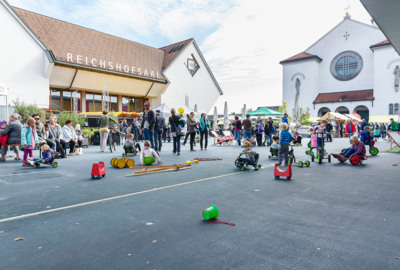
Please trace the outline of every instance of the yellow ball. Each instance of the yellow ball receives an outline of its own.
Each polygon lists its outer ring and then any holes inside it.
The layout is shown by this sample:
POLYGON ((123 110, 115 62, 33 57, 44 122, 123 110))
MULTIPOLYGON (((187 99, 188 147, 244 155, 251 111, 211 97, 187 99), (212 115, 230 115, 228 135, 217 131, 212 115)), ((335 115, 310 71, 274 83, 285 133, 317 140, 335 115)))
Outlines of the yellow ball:
POLYGON ((194 163, 198 163, 200 161, 198 160, 193 160, 194 163))
POLYGON ((191 160, 190 162, 189 160, 185 162, 188 166, 189 165, 191 164, 191 160))
POLYGON ((183 108, 179 108, 178 111, 179 114, 183 114, 184 113, 184 109, 183 108))

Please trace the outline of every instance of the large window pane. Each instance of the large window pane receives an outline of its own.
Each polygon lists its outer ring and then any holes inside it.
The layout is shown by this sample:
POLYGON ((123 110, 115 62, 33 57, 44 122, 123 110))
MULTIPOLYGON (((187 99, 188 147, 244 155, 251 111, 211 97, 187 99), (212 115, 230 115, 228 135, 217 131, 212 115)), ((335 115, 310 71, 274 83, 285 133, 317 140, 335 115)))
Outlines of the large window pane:
POLYGON ((102 112, 102 95, 94 94, 94 111, 97 112, 102 112))
POLYGON ((73 112, 75 109, 77 112, 81 112, 81 93, 77 91, 73 91, 75 92, 72 92, 72 108, 73 112), (75 106, 74 104, 75 102, 75 106))
POLYGON ((86 94, 86 112, 94 112, 93 107, 93 94, 86 94))
POLYGON ((136 99, 134 97, 130 97, 129 100, 129 104, 128 111, 131 112, 135 112, 136 108, 135 110, 136 103, 135 105, 136 99))
POLYGON ((63 98, 62 105, 63 111, 70 111, 72 110, 72 106, 71 93, 70 91, 63 90, 62 94, 63 98))
POLYGON ((138 113, 139 113, 143 112, 143 98, 136 98, 136 104, 137 102, 136 107, 136 109, 138 113))
POLYGON ((61 94, 59 90, 51 90, 51 110, 53 111, 57 111, 61 110, 61 94))
POLYGON ((124 97, 122 97, 122 112, 127 112, 128 110, 128 106, 129 106, 128 102, 129 102, 128 98, 124 97))
POLYGON ((118 110, 118 100, 117 96, 110 96, 110 111, 114 111, 117 112, 118 110))

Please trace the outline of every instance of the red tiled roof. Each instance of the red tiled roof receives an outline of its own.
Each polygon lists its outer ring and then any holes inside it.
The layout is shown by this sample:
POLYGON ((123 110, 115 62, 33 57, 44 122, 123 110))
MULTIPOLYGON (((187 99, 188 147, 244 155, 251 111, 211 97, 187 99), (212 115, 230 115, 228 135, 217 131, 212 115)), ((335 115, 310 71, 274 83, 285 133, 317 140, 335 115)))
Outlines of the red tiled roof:
POLYGON ((352 91, 342 92, 326 93, 322 93, 317 96, 314 102, 315 103, 321 103, 342 102, 356 101, 367 100, 374 100, 373 92, 373 88, 369 90, 364 90, 352 91))
POLYGON ((390 44, 389 40, 385 40, 383 41, 378 43, 371 46, 369 47, 376 47, 390 45, 390 44))
POLYGON ((90 62, 93 57, 97 60, 97 68, 107 71, 116 71, 116 63, 122 66, 121 73, 126 73, 130 75, 146 77, 145 70, 147 70, 149 79, 152 79, 151 75, 151 71, 163 78, 161 73, 164 55, 162 50, 114 36, 76 25, 14 7, 13 8, 22 19, 26 23, 45 45, 48 49, 52 51, 57 61, 61 62, 77 64, 83 66, 93 67, 90 62), (99 65, 100 60, 105 61, 108 66, 108 62, 112 62, 113 68, 104 68, 99 65), (72 53, 73 57, 72 62, 67 59, 67 53, 72 53), (77 55, 82 56, 82 63, 77 63, 77 55), (129 72, 124 71, 124 65, 129 66, 129 72), (141 68, 141 73, 140 75, 137 68, 141 68), (132 75, 132 67, 136 68, 132 75), (86 64, 86 56, 89 60, 86 64))
POLYGON ((164 51, 164 61, 162 66, 162 70, 163 70, 170 65, 169 64, 175 59, 175 57, 179 55, 179 54, 189 42, 193 40, 192 38, 187 40, 176 43, 175 43, 161 48, 159 49, 164 51))
POLYGON ((320 61, 322 61, 322 59, 316 55, 305 52, 301 52, 301 53, 295 55, 287 59, 280 61, 280 64, 290 62, 301 60, 315 58, 319 60, 320 61))

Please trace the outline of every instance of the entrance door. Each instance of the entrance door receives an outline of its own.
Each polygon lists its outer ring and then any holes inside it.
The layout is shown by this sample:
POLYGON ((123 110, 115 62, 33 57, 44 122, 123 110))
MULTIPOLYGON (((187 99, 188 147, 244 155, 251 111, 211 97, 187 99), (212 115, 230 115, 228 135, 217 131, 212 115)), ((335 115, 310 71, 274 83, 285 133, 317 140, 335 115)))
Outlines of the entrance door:
POLYGON ((361 106, 357 106, 354 110, 354 113, 356 113, 360 115, 361 117, 361 119, 365 119, 365 120, 368 124, 369 120, 369 110, 366 106, 360 105, 361 106))

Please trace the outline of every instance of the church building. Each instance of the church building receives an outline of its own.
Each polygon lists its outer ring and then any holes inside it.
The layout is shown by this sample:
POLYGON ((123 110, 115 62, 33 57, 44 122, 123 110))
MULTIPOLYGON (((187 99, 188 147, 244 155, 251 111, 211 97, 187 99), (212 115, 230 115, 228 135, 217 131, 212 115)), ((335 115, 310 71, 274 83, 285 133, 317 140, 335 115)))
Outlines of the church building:
POLYGON ((309 108, 311 117, 319 117, 328 112, 335 112, 351 114, 356 112, 364 119, 374 121, 373 116, 397 115, 399 111, 400 96, 399 87, 400 69, 400 60, 399 56, 379 28, 375 24, 370 25, 351 19, 349 15, 345 15, 344 20, 304 51, 280 62, 283 67, 283 100, 288 102, 288 113, 293 115, 297 97, 299 107, 303 111, 309 108))

